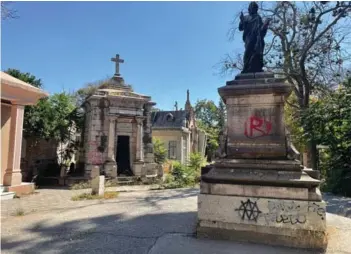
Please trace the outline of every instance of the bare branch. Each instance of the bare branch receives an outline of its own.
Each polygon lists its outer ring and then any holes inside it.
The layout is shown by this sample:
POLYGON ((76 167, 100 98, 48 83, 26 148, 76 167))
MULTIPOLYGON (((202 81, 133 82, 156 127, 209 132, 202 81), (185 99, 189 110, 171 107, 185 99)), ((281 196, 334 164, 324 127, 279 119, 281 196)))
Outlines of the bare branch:
POLYGON ((20 17, 17 15, 17 11, 15 9, 11 9, 8 5, 12 2, 5 2, 1 1, 1 18, 2 20, 11 19, 16 19, 20 17))

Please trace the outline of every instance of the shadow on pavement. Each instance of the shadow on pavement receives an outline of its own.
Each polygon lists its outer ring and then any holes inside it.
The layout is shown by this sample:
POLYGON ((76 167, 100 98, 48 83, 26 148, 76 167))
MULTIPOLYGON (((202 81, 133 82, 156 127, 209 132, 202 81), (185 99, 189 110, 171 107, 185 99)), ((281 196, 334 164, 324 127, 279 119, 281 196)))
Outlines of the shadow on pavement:
POLYGON ((71 221, 56 225, 51 225, 50 221, 43 220, 25 229, 25 234, 29 239, 18 240, 22 237, 10 237, 2 236, 2 243, 1 248, 3 253, 22 253, 26 254, 39 253, 139 253, 147 253, 151 248, 159 237, 168 234, 193 235, 196 222, 196 212, 185 212, 183 213, 173 213, 151 214, 127 219, 121 214, 85 219, 71 221))
POLYGON ((341 196, 337 196, 329 193, 323 193, 323 199, 327 204, 327 212, 330 213, 342 216, 349 218, 351 218, 351 198, 341 196))

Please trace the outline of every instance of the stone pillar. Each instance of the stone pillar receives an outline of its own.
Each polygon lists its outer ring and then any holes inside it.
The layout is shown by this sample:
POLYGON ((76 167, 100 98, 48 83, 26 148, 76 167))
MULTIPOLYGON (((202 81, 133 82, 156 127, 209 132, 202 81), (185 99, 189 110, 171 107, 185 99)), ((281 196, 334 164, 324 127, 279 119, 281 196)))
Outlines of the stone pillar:
POLYGON ((143 135, 144 158, 145 162, 152 163, 154 163, 153 147, 152 138, 152 132, 151 113, 151 109, 153 105, 152 103, 148 103, 144 105, 144 118, 145 116, 143 123, 144 128, 143 129, 144 132, 143 135))
POLYGON ((227 156, 202 169, 200 192, 198 199, 198 220, 197 233, 198 237, 245 241, 268 244, 313 249, 324 249, 327 243, 326 226, 326 206, 318 189, 320 181, 312 178, 306 173, 299 161, 288 159, 283 110, 284 106, 284 98, 288 96, 292 88, 284 79, 275 78, 273 74, 267 73, 250 73, 237 75, 235 80, 227 82, 226 86, 219 88, 219 93, 226 104, 228 117, 227 126, 227 156))
POLYGON ((144 105, 144 109, 143 116, 144 114, 143 129, 143 144, 144 154, 143 158, 144 162, 143 167, 141 172, 141 176, 144 177, 147 175, 158 175, 158 171, 157 164, 155 163, 153 151, 152 132, 151 113, 151 109, 154 104, 155 106, 155 103, 151 102, 149 102, 144 105))
POLYGON ((20 105, 11 105, 11 115, 10 134, 9 143, 8 162, 6 170, 4 175, 3 184, 8 186, 19 185, 22 183, 22 176, 20 167, 21 153, 22 144, 23 122, 24 106, 20 105))
POLYGON ((142 144, 143 134, 143 126, 142 128, 143 122, 143 118, 137 117, 136 118, 137 129, 136 144, 136 161, 143 161, 143 148, 142 144))
POLYGON ((110 118, 109 120, 109 124, 108 141, 108 151, 107 160, 111 162, 115 162, 115 135, 116 135, 115 131, 115 127, 117 119, 118 118, 110 118))
POLYGON ((117 149, 115 142, 116 130, 116 126, 118 119, 118 117, 112 117, 109 119, 109 123, 108 142, 108 152, 107 159, 104 165, 105 172, 106 176, 114 178, 117 177, 117 164, 115 158, 116 149, 117 149))

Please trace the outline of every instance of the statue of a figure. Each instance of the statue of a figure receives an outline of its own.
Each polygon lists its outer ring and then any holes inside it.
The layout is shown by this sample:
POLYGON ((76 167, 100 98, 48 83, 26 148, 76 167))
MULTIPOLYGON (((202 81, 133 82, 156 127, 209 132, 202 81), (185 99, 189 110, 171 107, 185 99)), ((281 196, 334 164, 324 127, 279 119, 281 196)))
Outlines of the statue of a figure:
POLYGON ((270 20, 266 20, 263 24, 262 19, 258 14, 258 6, 256 2, 251 2, 248 9, 249 15, 244 16, 242 12, 240 16, 239 30, 243 32, 243 40, 245 44, 244 63, 244 67, 241 73, 246 73, 263 72, 263 60, 264 42, 264 38, 267 32, 268 27, 270 20))

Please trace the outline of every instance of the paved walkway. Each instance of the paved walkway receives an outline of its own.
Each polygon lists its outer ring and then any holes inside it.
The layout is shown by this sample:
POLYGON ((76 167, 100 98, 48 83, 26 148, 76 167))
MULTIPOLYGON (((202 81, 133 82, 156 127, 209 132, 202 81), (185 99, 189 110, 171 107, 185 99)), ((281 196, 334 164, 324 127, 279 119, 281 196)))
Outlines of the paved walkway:
MULTIPOLYGON (((71 197, 83 193, 89 193, 92 189, 71 190, 64 188, 49 188, 45 189, 38 189, 35 194, 30 195, 19 198, 8 200, 1 201, 1 219, 14 215, 20 211, 22 211, 26 214, 36 212, 40 212, 54 210, 70 209, 88 205, 97 204, 103 202, 100 200, 76 201, 71 201, 71 197)), ((153 185, 142 185, 138 186, 130 186, 110 187, 105 189, 108 191, 117 191, 121 192, 132 191, 146 191, 150 189, 158 187, 153 185)))
MULTIPOLYGON (((71 208, 64 200, 59 204, 67 206, 46 211, 31 213, 25 216, 9 217, 2 221, 2 253, 6 254, 21 253, 25 254, 40 253, 127 253, 170 254, 174 253, 191 254, 197 253, 209 254, 216 253, 220 254, 237 253, 306 253, 309 252, 295 249, 252 244, 194 239, 197 213, 197 189, 181 189, 177 190, 147 191, 122 192, 117 199, 100 201, 86 201, 74 202, 71 208)), ((351 247, 349 243, 351 236, 351 219, 327 213, 327 218, 330 237, 327 253, 351 253, 351 247)), ((66 194, 63 189, 61 195, 67 199, 71 194, 66 194)), ((42 193, 50 193, 55 190, 42 191, 42 193)), ((33 198, 35 196, 21 199, 23 200, 33 198)), ((73 193, 67 189, 66 193, 73 193)))
MULTIPOLYGON (((91 189, 75 190, 70 190, 66 188, 52 188, 50 189, 38 189, 35 194, 16 199, 1 201, 1 218, 3 219, 7 217, 15 215, 18 211, 22 211, 26 214, 45 211, 77 208, 80 207, 105 202, 100 200, 80 201, 72 201, 70 197, 83 193, 89 193, 91 189)), ((323 198, 327 203, 327 212, 351 218, 351 198, 337 196, 327 193, 323 194, 323 198)), ((135 186, 131 185, 131 186, 108 187, 106 190, 111 191, 127 192, 136 191, 146 191, 157 188, 159 185, 140 185, 135 186)))

